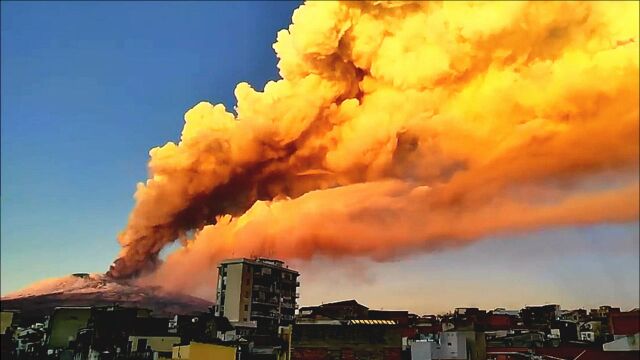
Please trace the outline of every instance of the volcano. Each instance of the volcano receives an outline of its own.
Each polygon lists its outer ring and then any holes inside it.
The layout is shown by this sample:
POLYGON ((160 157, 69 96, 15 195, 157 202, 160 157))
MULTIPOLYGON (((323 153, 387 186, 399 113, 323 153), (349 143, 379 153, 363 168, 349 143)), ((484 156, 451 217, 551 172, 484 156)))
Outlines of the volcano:
POLYGON ((204 299, 180 293, 169 292, 157 287, 150 287, 137 285, 130 280, 118 280, 104 274, 77 273, 63 277, 44 280, 16 292, 8 294, 0 299, 1 310, 19 310, 23 315, 32 316, 41 316, 50 314, 55 307, 66 306, 101 306, 117 304, 124 307, 134 307, 151 309, 154 316, 172 316, 176 314, 192 314, 200 312, 206 312, 213 303, 204 299))

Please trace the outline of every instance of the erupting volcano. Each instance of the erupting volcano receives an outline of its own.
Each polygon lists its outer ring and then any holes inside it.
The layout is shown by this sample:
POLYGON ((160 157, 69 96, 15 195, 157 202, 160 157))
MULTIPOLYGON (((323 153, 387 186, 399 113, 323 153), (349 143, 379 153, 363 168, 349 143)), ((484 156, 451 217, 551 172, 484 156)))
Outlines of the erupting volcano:
POLYGON ((224 106, 201 102, 187 112, 180 141, 150 150, 149 179, 138 185, 128 223, 117 239, 123 248, 108 273, 110 277, 187 293, 215 283, 211 280, 217 261, 229 257, 269 256, 284 259, 309 259, 317 255, 335 257, 363 256, 382 261, 412 253, 467 244, 490 235, 531 231, 560 226, 634 222, 638 220, 639 104, 638 2, 422 2, 308 2, 295 11, 289 29, 280 31, 274 45, 281 79, 267 83, 262 92, 243 82, 235 88, 237 104, 231 113, 224 106), (183 246, 162 262, 157 258, 162 248, 179 239, 183 246))

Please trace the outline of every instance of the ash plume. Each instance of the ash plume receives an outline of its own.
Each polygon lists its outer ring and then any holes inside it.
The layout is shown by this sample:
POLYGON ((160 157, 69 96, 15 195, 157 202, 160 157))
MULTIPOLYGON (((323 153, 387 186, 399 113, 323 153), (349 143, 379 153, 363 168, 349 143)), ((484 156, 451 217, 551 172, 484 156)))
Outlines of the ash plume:
POLYGON ((218 260, 230 256, 270 255, 288 259, 306 259, 318 254, 333 256, 364 256, 384 260, 421 250, 463 245, 489 235, 536 230, 548 227, 638 221, 639 101, 638 2, 373 2, 308 2, 295 11, 289 28, 278 33, 274 48, 279 59, 280 80, 267 83, 261 92, 242 82, 235 88, 237 116, 227 111, 224 106, 201 102, 187 112, 180 142, 150 150, 149 180, 139 184, 135 196, 136 204, 119 239, 123 249, 108 274, 119 279, 141 274, 146 282, 184 290, 193 289, 218 260), (158 265, 158 252, 179 238, 184 246, 158 265))

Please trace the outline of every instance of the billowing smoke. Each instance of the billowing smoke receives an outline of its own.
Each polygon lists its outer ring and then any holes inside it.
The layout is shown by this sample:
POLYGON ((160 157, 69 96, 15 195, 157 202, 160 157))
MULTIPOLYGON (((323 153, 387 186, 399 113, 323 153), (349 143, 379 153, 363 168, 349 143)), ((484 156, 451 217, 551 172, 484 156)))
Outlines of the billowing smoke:
POLYGON ((608 3, 582 2, 310 2, 295 10, 290 28, 279 32, 274 48, 278 56, 281 80, 267 83, 261 93, 244 82, 236 86, 236 116, 222 106, 202 102, 187 112, 181 141, 150 150, 150 178, 135 191, 136 204, 119 239, 123 249, 110 274, 126 278, 152 267, 143 279, 170 287, 188 289, 198 286, 198 273, 208 273, 218 260, 232 256, 265 255, 288 259, 306 259, 319 254, 336 257, 364 255, 381 261, 417 251, 461 245, 492 234, 535 230, 555 226, 638 221, 639 102, 639 2, 608 3), (184 246, 158 265, 156 261, 161 248, 181 238, 184 246))

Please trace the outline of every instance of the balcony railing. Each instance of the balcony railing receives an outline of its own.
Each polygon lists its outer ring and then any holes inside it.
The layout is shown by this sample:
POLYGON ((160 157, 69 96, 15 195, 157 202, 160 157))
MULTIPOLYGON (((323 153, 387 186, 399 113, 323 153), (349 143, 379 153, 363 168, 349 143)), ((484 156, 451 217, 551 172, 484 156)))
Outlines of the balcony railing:
POLYGON ((253 290, 256 291, 271 292, 271 289, 269 287, 261 285, 253 285, 253 290))
POLYGON ((277 319, 279 314, 277 313, 258 312, 253 311, 251 314, 252 317, 259 317, 266 318, 277 319))
POLYGON ((256 299, 252 299, 252 303, 255 304, 267 305, 272 306, 276 306, 276 307, 280 304, 276 301, 268 300, 256 299))

